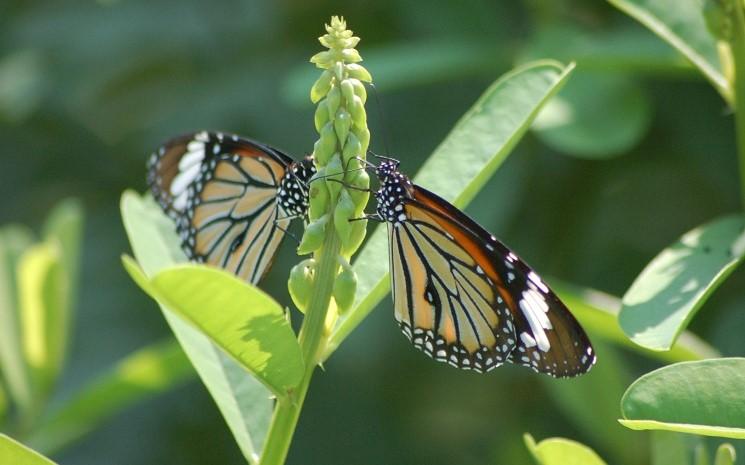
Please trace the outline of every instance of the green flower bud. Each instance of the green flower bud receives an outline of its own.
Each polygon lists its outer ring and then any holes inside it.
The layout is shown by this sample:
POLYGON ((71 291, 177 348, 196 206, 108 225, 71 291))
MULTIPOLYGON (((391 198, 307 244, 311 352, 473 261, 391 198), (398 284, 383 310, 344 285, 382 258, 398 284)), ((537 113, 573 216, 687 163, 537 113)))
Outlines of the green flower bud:
POLYGON ((336 302, 339 313, 342 314, 351 308, 354 302, 357 284, 357 279, 354 271, 347 261, 347 260, 342 257, 338 257, 340 263, 342 267, 341 271, 334 281, 333 296, 336 302))
POLYGON ((337 80, 337 82, 341 82, 344 78, 344 65, 342 62, 343 58, 340 56, 338 61, 335 62, 334 67, 334 74, 337 80))
POLYGON ((318 164, 322 166, 326 165, 336 149, 336 136, 333 124, 329 121, 321 130, 319 139, 314 146, 314 155, 318 164))
POLYGON ((372 77, 368 71, 362 66, 358 64, 351 63, 346 66, 348 76, 359 80, 363 82, 372 82, 372 77))
POLYGON ((342 147, 343 148, 347 139, 352 122, 351 116, 344 108, 340 108, 335 117, 334 122, 334 126, 338 139, 341 143, 342 147))
POLYGON ((352 117, 355 128, 359 129, 363 129, 367 128, 367 119, 366 113, 364 109, 364 104, 361 98, 355 95, 354 94, 351 101, 347 103, 347 107, 352 117))
POLYGON ((356 206, 349 193, 345 188, 340 192, 338 201, 334 211, 334 226, 343 246, 349 243, 349 237, 352 226, 349 220, 353 218, 356 208, 356 206))
POLYGON ((346 189, 357 207, 354 213, 354 218, 362 216, 364 209, 367 204, 369 198, 370 192, 368 191, 370 183, 370 178, 368 173, 364 170, 359 170, 355 171, 348 171, 345 176, 345 183, 355 188, 346 189))
POLYGON ((341 92, 337 86, 333 86, 328 93, 325 101, 327 110, 330 118, 333 119, 337 112, 341 103, 341 92))
POLYGON ((350 78, 353 84, 354 90, 355 95, 359 97, 364 105, 365 101, 366 103, 367 97, 367 92, 365 87, 363 83, 358 79, 354 78, 350 78))
POLYGON ((331 199, 335 199, 342 188, 342 184, 340 182, 343 178, 343 173, 344 171, 341 158, 337 152, 331 158, 325 168, 326 186, 329 191, 330 197, 331 199))
POLYGON ((341 53, 343 61, 347 63, 356 63, 362 61, 362 59, 357 50, 353 49, 344 49, 341 53))
POLYGON ((363 155, 361 143, 353 131, 348 134, 347 140, 342 153, 342 159, 344 166, 348 169, 353 169, 350 160, 354 158, 363 155))
POLYGON ((329 116, 325 102, 321 102, 316 108, 314 116, 314 120, 316 131, 320 132, 323 127, 329 120, 329 116))
POLYGON ((314 283, 316 267, 316 263, 314 259, 310 258, 305 260, 294 266, 290 272, 288 283, 288 289, 291 297, 294 303, 299 310, 304 313, 308 306, 314 287, 314 283))
POLYGON ((307 255, 317 250, 322 246, 325 235, 325 228, 329 218, 328 214, 327 214, 314 221, 311 221, 306 227, 299 246, 297 250, 298 255, 307 255))
POLYGON ((309 184, 309 205, 308 216, 311 221, 318 219, 327 213, 330 195, 327 185, 322 179, 325 174, 325 168, 320 168, 313 180, 312 178, 309 184))
POLYGON ((344 79, 339 86, 341 90, 341 94, 347 104, 351 101, 354 96, 354 87, 351 79, 344 79))
POLYGON ((331 83, 333 75, 329 70, 325 70, 311 88, 310 94, 311 102, 316 103, 322 99, 327 94, 331 87, 331 83))
POLYGON ((323 51, 318 53, 311 57, 310 62, 314 63, 318 68, 326 68, 330 67, 330 63, 332 62, 332 55, 331 51, 323 51))
POLYGON ((341 254, 346 257, 350 257, 360 247, 366 235, 368 220, 357 220, 350 222, 351 226, 348 242, 346 244, 342 244, 341 250, 341 254))
POLYGON ((359 128, 355 130, 355 132, 360 141, 362 148, 361 153, 366 153, 369 146, 370 134, 369 130, 365 127, 366 128, 359 128))

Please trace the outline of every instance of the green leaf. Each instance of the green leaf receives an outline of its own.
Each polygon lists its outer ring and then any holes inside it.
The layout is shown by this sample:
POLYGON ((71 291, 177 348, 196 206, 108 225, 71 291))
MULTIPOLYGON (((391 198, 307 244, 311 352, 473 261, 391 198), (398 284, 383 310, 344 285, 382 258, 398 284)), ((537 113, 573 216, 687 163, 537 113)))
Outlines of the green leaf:
POLYGON ((9 396, 22 414, 30 411, 33 396, 20 338, 20 325, 17 304, 17 276, 16 271, 20 258, 33 241, 33 234, 23 226, 6 226, 0 230, 0 368, 9 396))
POLYGON ((703 6, 701 0, 607 0, 612 4, 640 22, 679 51, 695 65, 714 86, 727 102, 733 102, 732 90, 725 77, 719 58, 716 41, 707 28, 703 13, 703 6))
MULTIPOLYGON (((248 374, 241 366, 214 344, 206 336, 169 310, 161 306, 165 318, 220 410, 246 459, 252 463, 256 463, 268 428, 273 405, 270 392, 257 380, 248 374)), ((174 225, 160 210, 151 198, 144 200, 136 193, 127 190, 122 196, 121 207, 124 224, 136 257, 147 275, 155 275, 159 270, 187 260, 179 248, 180 241, 176 235, 174 225)))
POLYGON ((28 443, 33 447, 51 454, 79 439, 99 426, 105 421, 136 403, 168 390, 196 375, 188 360, 175 340, 168 340, 141 348, 126 357, 88 383, 57 409, 45 417, 34 429, 28 443))
POLYGON ((25 465, 55 465, 52 461, 31 449, 3 434, 0 434, 0 464, 25 465))
MULTIPOLYGON (((528 128, 540 109, 565 83, 574 66, 564 66, 556 62, 543 61, 526 65, 509 72, 492 84, 473 106, 461 119, 446 138, 428 159, 414 179, 419 184, 434 191, 460 208, 468 204, 506 158, 528 128)), ((358 272, 358 299, 352 310, 341 317, 330 337, 324 358, 328 357, 389 291, 388 262, 379 258, 387 256, 387 234, 384 228, 378 228, 370 237, 362 251, 358 254, 354 267, 365 272, 358 272)))
POLYGON ((66 324, 61 321, 64 313, 62 308, 66 301, 65 284, 60 250, 57 244, 43 242, 31 246, 21 257, 18 267, 18 284, 21 332, 25 358, 29 369, 37 402, 42 402, 49 393, 59 372, 61 360, 61 335, 53 328, 66 324))
POLYGON ((668 350, 699 309, 712 293, 730 274, 742 260, 745 255, 745 218, 739 215, 720 218, 686 233, 679 241, 665 249, 650 262, 637 278, 623 297, 623 306, 619 315, 619 322, 623 330, 635 343, 652 350, 668 350))
POLYGON ((745 358, 721 358, 716 359, 674 364, 658 369, 639 378, 628 388, 621 401, 623 419, 619 420, 624 426, 638 430, 652 429, 740 439, 745 439, 745 358))
POLYGON ((692 456, 691 452, 694 448, 694 443, 698 438, 694 436, 685 435, 666 431, 653 431, 652 437, 651 460, 651 465, 690 465, 692 456))
POLYGON ((556 150, 580 158, 605 159, 626 153, 638 143, 646 133, 651 123, 651 108, 646 97, 636 85, 626 77, 607 73, 583 71, 580 67, 573 77, 555 98, 548 102, 535 121, 532 128, 538 137, 545 143, 556 150))
POLYGON ((714 463, 714 465, 734 465, 736 457, 735 449, 731 444, 725 443, 719 446, 716 452, 714 463))
POLYGON ((247 284, 228 271, 200 265, 183 265, 178 267, 164 270, 152 277, 151 284, 155 292, 154 297, 204 332, 212 341, 237 360, 247 370, 253 374, 279 397, 284 398, 298 386, 304 370, 300 347, 280 305, 269 296, 255 287, 247 284))
POLYGON ((591 335, 632 350, 648 357, 666 362, 690 361, 716 357, 720 355, 714 348, 690 332, 684 331, 669 351, 653 351, 631 342, 621 329, 618 323, 618 315, 621 304, 620 298, 594 290, 552 280, 548 282, 562 300, 571 310, 581 324, 591 335))
POLYGON ((578 442, 562 438, 549 438, 537 443, 530 434, 524 434, 524 441, 526 446, 538 465, 606 465, 606 462, 601 459, 592 449, 578 442))
POLYGON ((614 421, 618 415, 618 408, 616 400, 620 399, 629 383, 633 379, 619 357, 616 349, 600 341, 593 340, 595 352, 600 361, 587 375, 565 382, 558 382, 547 377, 540 377, 541 383, 556 405, 578 430, 582 431, 586 437, 591 439, 593 444, 612 455, 617 463, 642 463, 646 458, 646 449, 642 447, 629 448, 627 444, 638 441, 639 437, 634 437, 635 433, 624 428, 614 421))

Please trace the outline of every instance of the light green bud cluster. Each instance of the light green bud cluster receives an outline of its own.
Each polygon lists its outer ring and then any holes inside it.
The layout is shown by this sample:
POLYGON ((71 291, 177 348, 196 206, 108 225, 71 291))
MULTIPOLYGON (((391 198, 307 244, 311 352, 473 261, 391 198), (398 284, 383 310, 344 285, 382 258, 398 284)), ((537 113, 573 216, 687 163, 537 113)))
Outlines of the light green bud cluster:
MULTIPOLYGON (((365 237, 367 222, 361 218, 368 200, 370 180, 363 163, 369 144, 370 136, 364 104, 368 98, 363 82, 372 82, 370 74, 359 62, 363 60, 355 48, 359 41, 341 18, 334 16, 326 27, 327 33, 318 39, 328 49, 313 56, 310 61, 323 71, 310 90, 310 98, 317 106, 314 117, 315 127, 319 134, 313 153, 317 171, 309 186, 309 221, 298 249, 300 255, 319 252, 331 227, 342 245, 337 258, 340 271, 335 280, 333 294, 339 312, 344 312, 353 304, 356 287, 356 277, 349 263, 349 259, 359 247, 365 237)), ((289 288, 296 305, 302 309, 307 305, 307 298, 313 288, 313 279, 314 259, 309 259, 296 266, 290 276, 289 288)))

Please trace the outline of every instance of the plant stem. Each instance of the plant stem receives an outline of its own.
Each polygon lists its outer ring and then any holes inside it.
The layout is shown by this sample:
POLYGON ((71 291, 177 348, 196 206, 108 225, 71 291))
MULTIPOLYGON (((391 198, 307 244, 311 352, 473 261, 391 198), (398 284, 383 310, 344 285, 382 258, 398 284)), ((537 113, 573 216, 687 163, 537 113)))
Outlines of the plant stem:
POLYGON ((732 26, 733 24, 731 45, 734 64, 734 82, 731 84, 735 95, 735 124, 740 177, 741 197, 743 208, 745 208, 745 14, 743 2, 737 1, 733 4, 732 26))
POLYGON ((261 465, 279 465, 284 464, 313 373, 320 360, 320 355, 326 342, 325 329, 325 322, 339 265, 337 260, 340 244, 336 233, 333 227, 328 227, 323 247, 315 255, 318 263, 315 289, 308 307, 299 337, 299 341, 305 364, 305 373, 296 391, 286 400, 279 402, 275 409, 261 459, 261 465))

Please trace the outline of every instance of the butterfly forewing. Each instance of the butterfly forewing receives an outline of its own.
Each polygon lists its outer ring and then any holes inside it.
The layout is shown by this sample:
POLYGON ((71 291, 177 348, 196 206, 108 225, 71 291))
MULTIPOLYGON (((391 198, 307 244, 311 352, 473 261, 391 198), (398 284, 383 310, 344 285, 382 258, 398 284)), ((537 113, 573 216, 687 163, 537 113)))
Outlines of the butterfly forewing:
POLYGON ((292 217, 305 215, 307 207, 307 181, 314 171, 310 158, 297 163, 276 149, 234 135, 215 132, 199 132, 176 138, 153 154, 149 163, 148 180, 152 193, 163 209, 175 219, 184 249, 190 259, 225 268, 248 282, 257 283, 269 269, 292 217))

